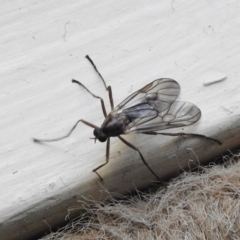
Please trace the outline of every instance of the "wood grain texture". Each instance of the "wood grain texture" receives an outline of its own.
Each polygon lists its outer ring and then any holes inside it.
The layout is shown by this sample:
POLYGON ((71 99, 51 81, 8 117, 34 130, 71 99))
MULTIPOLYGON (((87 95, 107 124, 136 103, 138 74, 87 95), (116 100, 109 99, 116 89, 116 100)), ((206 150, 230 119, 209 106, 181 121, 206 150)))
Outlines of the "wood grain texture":
MULTIPOLYGON (((77 120, 82 118, 100 127, 103 121, 100 103, 83 89, 71 83, 72 77, 82 82, 95 93, 103 97, 110 110, 106 92, 99 78, 84 56, 89 53, 108 84, 112 86, 115 105, 132 93, 157 78, 166 77, 176 79, 182 87, 178 100, 193 102, 202 110, 202 116, 199 122, 184 129, 175 130, 202 134, 219 139, 223 143, 221 147, 214 143, 195 138, 180 139, 172 137, 158 136, 128 135, 126 139, 139 148, 154 171, 164 179, 191 165, 208 162, 229 149, 239 148, 240 120, 239 69, 240 3, 236 1, 169 1, 142 1, 105 1, 37 2, 30 0, 13 4, 7 2, 2 3, 0 28, 1 32, 1 57, 0 79, 1 83, 0 106, 1 149, 0 174, 0 239, 26 239, 64 222, 69 209, 82 207, 77 201, 88 195, 96 199, 105 198, 103 189, 123 194, 137 188, 143 188, 154 182, 155 178, 142 163, 138 154, 116 139, 111 138, 110 163, 99 171, 105 182, 101 182, 91 170, 105 161, 105 144, 88 139, 93 136, 91 128, 80 125, 70 138, 58 142, 38 145, 32 142, 32 137, 41 138, 61 136, 69 130, 77 120), (216 78, 226 77, 224 81, 216 82, 216 78), (212 79, 213 84, 205 85, 212 79)), ((78 211, 71 211, 70 217, 77 215, 78 211)))

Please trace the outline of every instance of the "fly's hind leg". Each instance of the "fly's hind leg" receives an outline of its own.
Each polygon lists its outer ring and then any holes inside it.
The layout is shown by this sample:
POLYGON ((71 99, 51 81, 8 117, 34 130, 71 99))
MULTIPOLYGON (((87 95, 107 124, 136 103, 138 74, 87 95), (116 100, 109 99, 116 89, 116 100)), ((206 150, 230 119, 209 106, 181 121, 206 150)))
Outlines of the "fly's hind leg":
POLYGON ((142 134, 155 135, 160 135, 173 136, 177 136, 186 137, 184 136, 188 137, 186 136, 194 137, 198 137, 203 138, 208 140, 213 141, 219 144, 219 145, 223 145, 222 144, 219 140, 209 137, 205 136, 205 135, 190 133, 185 133, 181 132, 175 133, 160 133, 151 131, 149 132, 145 132, 142 134))

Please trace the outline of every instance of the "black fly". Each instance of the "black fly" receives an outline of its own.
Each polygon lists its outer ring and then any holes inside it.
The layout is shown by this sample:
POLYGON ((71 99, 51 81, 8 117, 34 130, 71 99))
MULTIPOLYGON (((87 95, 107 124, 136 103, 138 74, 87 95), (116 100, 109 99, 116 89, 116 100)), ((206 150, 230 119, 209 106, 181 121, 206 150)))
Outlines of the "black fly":
POLYGON ((160 78, 148 84, 139 90, 133 93, 117 106, 114 108, 111 86, 107 86, 105 81, 89 56, 85 56, 90 62, 100 77, 108 93, 111 107, 111 112, 107 115, 104 102, 102 98, 94 94, 81 83, 73 78, 72 82, 76 83, 84 88, 94 97, 100 99, 103 113, 105 119, 101 127, 95 125, 82 119, 78 120, 68 134, 62 137, 53 139, 34 139, 34 142, 48 142, 61 140, 70 136, 79 122, 81 122, 94 129, 93 133, 95 137, 94 139, 103 142, 107 141, 106 150, 106 162, 93 170, 97 174, 101 180, 103 180, 97 171, 109 162, 110 143, 110 137, 117 137, 128 146, 138 152, 143 162, 146 166, 157 179, 160 180, 155 172, 151 169, 138 148, 133 145, 120 136, 121 134, 138 133, 153 135, 186 136, 201 137, 215 142, 221 145, 221 142, 213 138, 208 137, 204 135, 180 132, 176 133, 160 133, 156 131, 187 126, 195 123, 201 118, 201 112, 199 108, 192 103, 186 102, 175 101, 180 93, 180 85, 175 80, 168 78, 160 78))

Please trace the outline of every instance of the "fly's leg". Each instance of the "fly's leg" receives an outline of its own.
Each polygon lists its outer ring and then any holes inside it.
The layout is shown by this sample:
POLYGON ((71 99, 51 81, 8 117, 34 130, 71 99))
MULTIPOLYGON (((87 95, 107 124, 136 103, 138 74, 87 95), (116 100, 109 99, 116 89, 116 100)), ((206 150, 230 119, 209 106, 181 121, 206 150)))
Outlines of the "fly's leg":
POLYGON ((104 166, 109 162, 109 158, 110 146, 110 138, 107 139, 106 152, 106 162, 103 164, 102 164, 96 168, 92 170, 94 171, 92 172, 95 172, 97 174, 101 181, 103 181, 103 179, 97 171, 98 170, 104 166))
POLYGON ((111 106, 111 110, 115 109, 114 108, 114 104, 113 99, 111 86, 107 86, 105 81, 104 79, 98 70, 96 66, 92 60, 87 54, 86 57, 92 65, 95 70, 98 74, 100 78, 101 78, 105 88, 108 92, 110 104, 111 106))
POLYGON ((85 124, 90 127, 94 128, 98 127, 97 126, 93 124, 82 119, 81 119, 76 122, 76 123, 69 132, 65 135, 61 137, 52 139, 39 139, 33 138, 33 141, 38 143, 45 142, 49 142, 58 141, 66 138, 69 137, 77 126, 79 122, 81 122, 85 124))
POLYGON ((94 97, 100 99, 102 108, 103 114, 106 119, 107 115, 107 114, 104 102, 104 100, 100 97, 94 94, 86 87, 80 82, 74 79, 71 80, 73 81, 71 82, 76 83, 81 86, 86 90, 94 97))
MULTIPOLYGON (((106 83, 102 76, 98 70, 96 66, 92 60, 87 54, 86 57, 89 61, 95 70, 98 74, 100 78, 101 78, 105 88, 108 92, 111 107, 112 111, 114 108, 114 104, 113 99, 111 86, 109 86, 107 87, 106 83)), ((71 82, 76 83, 81 86, 86 90, 94 97, 100 99, 102 108, 103 114, 106 119, 107 115, 107 114, 105 106, 104 101, 101 97, 94 94, 84 85, 80 82, 74 79, 71 80, 73 81, 71 82)))
POLYGON ((142 134, 155 135, 159 135, 174 136, 180 136, 185 137, 183 136, 198 137, 203 138, 208 140, 213 141, 219 144, 219 145, 223 145, 222 144, 219 140, 209 137, 205 136, 205 135, 190 133, 185 133, 181 132, 175 133, 166 133, 150 132, 145 132, 142 134))
POLYGON ((141 158, 141 159, 145 165, 154 176, 161 182, 162 182, 155 172, 151 169, 145 160, 139 149, 130 143, 120 136, 118 136, 119 139, 129 147, 133 149, 138 152, 141 158))

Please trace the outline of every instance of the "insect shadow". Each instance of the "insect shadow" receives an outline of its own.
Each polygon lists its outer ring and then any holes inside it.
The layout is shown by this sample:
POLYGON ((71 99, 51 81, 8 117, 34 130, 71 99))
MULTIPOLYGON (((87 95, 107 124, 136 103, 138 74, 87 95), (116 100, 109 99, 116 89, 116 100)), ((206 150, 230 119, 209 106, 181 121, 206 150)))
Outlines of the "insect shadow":
POLYGON ((38 139, 34 138, 33 141, 38 143, 58 141, 70 136, 78 124, 81 122, 90 127, 94 128, 93 132, 95 141, 98 140, 101 142, 107 141, 106 148, 106 162, 102 164, 93 170, 102 181, 103 179, 97 171, 109 162, 110 142, 110 137, 117 137, 125 144, 139 153, 142 161, 152 174, 160 181, 161 181, 155 172, 151 169, 139 149, 124 139, 120 135, 132 133, 139 133, 151 135, 184 136, 198 137, 207 139, 215 142, 221 145, 221 142, 213 138, 200 134, 177 132, 179 133, 159 133, 158 131, 167 129, 187 126, 195 123, 201 118, 201 112, 199 108, 192 103, 179 101, 175 101, 179 95, 180 91, 180 86, 177 81, 169 78, 160 78, 148 84, 139 90, 133 93, 114 108, 114 105, 111 86, 107 86, 105 81, 90 57, 87 55, 86 57, 92 65, 97 73, 101 78, 105 88, 108 92, 111 108, 111 112, 107 114, 104 102, 102 98, 94 94, 80 82, 73 79, 72 82, 79 85, 85 89, 94 97, 100 99, 103 113, 105 119, 101 127, 99 127, 83 119, 78 120, 69 132, 65 135, 61 137, 52 139, 38 139))

